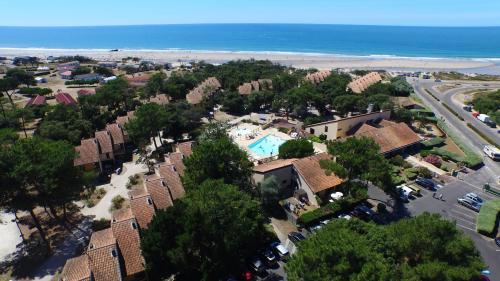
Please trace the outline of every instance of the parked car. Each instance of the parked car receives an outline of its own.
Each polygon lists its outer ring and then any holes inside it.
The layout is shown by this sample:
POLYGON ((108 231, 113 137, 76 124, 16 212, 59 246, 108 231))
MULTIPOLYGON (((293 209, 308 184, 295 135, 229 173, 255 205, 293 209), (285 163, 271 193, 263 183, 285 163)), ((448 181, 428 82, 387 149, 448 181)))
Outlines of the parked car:
POLYGON ((274 252, 278 255, 281 260, 285 260, 287 259, 289 255, 289 251, 287 250, 285 246, 284 246, 278 242, 274 242, 270 245, 274 252))
POLYGON ((472 106, 468 105, 467 105, 463 107, 464 110, 470 112, 472 111, 472 106))
POLYGON ((429 179, 420 177, 416 179, 415 182, 416 183, 421 186, 425 188, 430 190, 434 190, 435 189, 435 185, 433 181, 429 179))
POLYGON ((115 172, 117 175, 120 175, 122 171, 122 167, 121 169, 120 167, 116 169, 115 172))
POLYGON ((318 225, 316 225, 309 227, 309 231, 312 233, 313 233, 319 230, 324 226, 320 224, 318 225))
POLYGON ((304 235, 299 232, 291 232, 288 234, 288 238, 295 244, 296 244, 301 241, 306 239, 304 235))
POLYGON ((250 264, 253 271, 257 273, 261 273, 265 271, 265 267, 264 264, 260 258, 256 257, 255 258, 251 260, 251 264, 250 264))
POLYGON ((277 263, 277 259, 276 257, 272 251, 268 249, 262 252, 262 256, 264 260, 268 266, 272 266, 277 263))
POLYGON ((496 161, 500 160, 500 150, 495 147, 490 145, 486 145, 483 149, 483 151, 487 156, 496 161))
POLYGON ((480 205, 482 205, 484 204, 484 200, 475 193, 474 193, 470 192, 472 193, 468 193, 463 197, 469 199, 480 205))
POLYGON ((474 211, 479 212, 481 206, 473 201, 467 198, 458 198, 457 200, 459 204, 474 211))
POLYGON ((350 215, 346 214, 341 214, 337 217, 340 219, 344 219, 349 220, 352 218, 350 215))
POLYGON ((497 246, 500 247, 500 237, 496 237, 494 240, 497 246))
POLYGON ((351 214, 354 216, 366 221, 371 220, 376 214, 375 212, 366 206, 364 205, 360 205, 356 206, 351 214))
POLYGON ((405 192, 402 188, 397 187, 396 190, 398 194, 400 199, 401 199, 401 201, 405 202, 409 202, 409 194, 405 192))

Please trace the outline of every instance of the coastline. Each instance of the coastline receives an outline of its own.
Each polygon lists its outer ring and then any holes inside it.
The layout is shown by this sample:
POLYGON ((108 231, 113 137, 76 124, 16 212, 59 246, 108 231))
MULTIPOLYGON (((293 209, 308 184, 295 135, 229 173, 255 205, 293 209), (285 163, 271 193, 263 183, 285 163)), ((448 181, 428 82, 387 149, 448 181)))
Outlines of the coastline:
POLYGON ((99 61, 120 61, 125 57, 137 57, 159 63, 174 62, 204 61, 215 64, 223 63, 232 60, 243 59, 270 60, 277 63, 298 68, 313 68, 322 69, 345 68, 372 69, 382 69, 392 71, 416 70, 425 71, 450 71, 473 72, 488 74, 500 74, 500 58, 444 58, 422 57, 402 57, 387 55, 374 55, 362 56, 335 54, 315 53, 280 52, 276 51, 223 51, 168 49, 162 50, 139 49, 135 50, 129 49, 121 49, 117 52, 101 49, 55 49, 33 48, 0 48, 0 56, 11 58, 17 56, 36 56, 44 59, 50 56, 77 55, 87 56, 99 61))

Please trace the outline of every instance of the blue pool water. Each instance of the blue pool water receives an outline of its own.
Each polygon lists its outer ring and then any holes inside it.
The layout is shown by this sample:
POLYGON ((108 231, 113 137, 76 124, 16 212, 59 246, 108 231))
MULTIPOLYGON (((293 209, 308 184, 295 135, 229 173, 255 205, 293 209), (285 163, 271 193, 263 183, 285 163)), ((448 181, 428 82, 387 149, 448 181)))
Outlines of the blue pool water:
POLYGON ((266 136, 249 145, 248 148, 253 152, 259 156, 264 157, 268 157, 278 155, 279 151, 279 147, 286 141, 283 139, 273 135, 266 135, 266 136))

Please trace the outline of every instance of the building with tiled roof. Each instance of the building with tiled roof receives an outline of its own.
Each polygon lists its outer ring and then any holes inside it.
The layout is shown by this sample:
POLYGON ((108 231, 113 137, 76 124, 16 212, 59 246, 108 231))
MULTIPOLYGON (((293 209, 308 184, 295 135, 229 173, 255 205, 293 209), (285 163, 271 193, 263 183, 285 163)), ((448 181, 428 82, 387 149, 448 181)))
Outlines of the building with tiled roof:
POLYGON ((85 96, 93 95, 97 93, 96 92, 95 89, 91 88, 93 89, 81 89, 77 91, 77 93, 78 97, 85 96))
POLYGON ((353 135, 357 137, 367 137, 373 139, 380 147, 380 152, 385 155, 387 155, 401 152, 403 150, 411 150, 419 144, 422 140, 406 123, 397 123, 389 121, 385 121, 374 124, 363 124, 353 135))
POLYGON ((222 87, 219 81, 214 77, 209 77, 201 83, 195 88, 190 91, 186 96, 186 99, 188 103, 193 104, 198 104, 202 101, 204 97, 209 97, 211 96, 222 87))
POLYGON ((164 183, 169 189, 173 200, 179 199, 184 196, 185 192, 184 188, 181 181, 179 174, 176 169, 175 165, 166 163, 161 163, 163 164, 158 165, 158 175, 163 179, 164 183))
POLYGON ((320 160, 330 160, 332 159, 330 155, 326 153, 321 153, 316 155, 299 159, 293 162, 293 166, 297 176, 297 182, 298 188, 304 190, 308 196, 309 200, 315 205, 318 205, 315 196, 319 196, 321 198, 325 198, 328 193, 343 183, 343 180, 333 173, 327 174, 325 170, 320 165, 320 160))
POLYGON ((89 260, 87 255, 84 255, 69 259, 68 259, 64 268, 61 274, 62 281, 89 281, 94 280, 89 264, 89 260))
POLYGON ((153 204, 153 200, 150 194, 144 188, 141 188, 130 191, 129 194, 130 204, 131 210, 135 217, 141 229, 147 229, 147 227, 151 221, 153 217, 155 212, 155 208, 153 204))
POLYGON ((361 93, 369 87, 383 80, 382 79, 382 78, 378 72, 371 72, 349 83, 347 87, 353 92, 358 94, 361 93))
POLYGON ((94 280, 122 281, 122 273, 120 263, 118 245, 111 229, 109 228, 95 232, 92 234, 86 254, 88 258, 90 267, 94 280))
POLYGON ((293 168, 292 163, 298 159, 280 159, 261 164, 254 167, 253 168, 252 178, 251 178, 253 185, 258 186, 271 176, 275 177, 277 182, 280 186, 281 190, 288 188, 292 185, 293 172, 293 168))
POLYGON ((305 78, 307 82, 308 81, 312 83, 317 84, 318 84, 324 81, 327 77, 331 75, 331 71, 327 70, 322 70, 324 71, 319 71, 312 73, 307 74, 305 78))
POLYGON ((180 152, 171 152, 173 153, 169 153, 166 157, 170 162, 172 164, 175 166, 177 171, 181 177, 184 175, 185 169, 184 158, 186 157, 180 152))
POLYGON ((253 81, 246 83, 243 84, 238 87, 238 91, 240 95, 249 95, 253 92, 258 92, 262 90, 266 90, 272 89, 272 80, 270 79, 258 79, 260 80, 253 81))
POLYGON ((62 72, 75 70, 76 69, 80 67, 80 62, 78 61, 69 61, 71 62, 62 63, 57 65, 57 68, 58 72, 62 72))
POLYGON ((175 147, 178 152, 182 153, 183 156, 187 158, 187 157, 191 156, 193 147, 195 142, 193 141, 187 141, 189 142, 184 142, 176 144, 175 147))
POLYGON ((86 139, 82 140, 80 145, 75 147, 75 150, 77 155, 74 161, 74 166, 84 166, 86 170, 94 169, 96 164, 98 164, 101 171, 102 169, 102 164, 100 159, 98 143, 94 137, 90 139, 86 139))
POLYGON ((60 92, 55 95, 56 102, 60 104, 67 105, 75 106, 77 103, 76 101, 70 94, 62 92, 60 92))
POLYGON ((147 74, 136 74, 134 75, 125 75, 125 78, 129 83, 132 86, 140 87, 145 85, 149 80, 151 77, 151 75, 147 74))
POLYGON ((105 129, 110 135, 112 140, 113 146, 113 152, 116 156, 117 155, 125 153, 125 133, 123 129, 120 125, 116 123, 111 123, 113 124, 107 124, 105 128, 105 129))
POLYGON ((100 150, 100 155, 101 161, 114 160, 113 147, 113 143, 111 138, 111 134, 107 131, 105 130, 101 130, 103 131, 99 131, 95 132, 95 138, 98 142, 100 150))
POLYGON ((157 175, 153 175, 145 178, 145 187, 147 191, 151 196, 154 205, 156 210, 162 210, 172 206, 173 204, 173 199, 170 191, 163 178, 158 177, 157 175))
POLYGON ((45 96, 37 95, 33 97, 27 102, 26 107, 35 106, 39 106, 44 105, 46 104, 46 100, 45 96))
POLYGON ((164 105, 169 104, 170 100, 170 96, 169 96, 165 94, 160 94, 153 97, 150 97, 149 102, 151 103, 155 103, 160 105, 164 105))

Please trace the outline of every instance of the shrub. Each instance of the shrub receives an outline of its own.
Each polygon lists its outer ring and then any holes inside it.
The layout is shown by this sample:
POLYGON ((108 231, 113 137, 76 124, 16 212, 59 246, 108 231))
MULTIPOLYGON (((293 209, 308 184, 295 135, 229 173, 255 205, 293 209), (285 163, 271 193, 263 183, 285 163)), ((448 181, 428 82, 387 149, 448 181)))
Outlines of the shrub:
POLYGON ((306 139, 299 139, 295 140, 289 140, 282 144, 279 148, 279 157, 283 159, 300 158, 310 156, 314 154, 314 149, 313 144, 306 139))
POLYGON ((116 195, 112 200, 111 211, 121 209, 125 200, 126 199, 119 195, 116 195))
POLYGON ((95 191, 96 195, 96 198, 99 199, 100 199, 105 196, 106 192, 106 190, 102 188, 100 188, 95 191))
POLYGON ((290 133, 290 129, 289 128, 279 127, 278 130, 279 131, 283 133, 288 134, 290 133))
POLYGON ((440 137, 436 137, 431 139, 430 139, 426 141, 422 142, 422 145, 427 148, 442 145, 445 141, 446 140, 440 137))
POLYGON ((424 162, 425 161, 437 167, 441 166, 442 161, 440 160, 442 159, 437 156, 432 154, 424 158, 424 162))
POLYGON ((396 166, 403 167, 406 162, 405 161, 401 155, 397 155, 393 157, 390 160, 391 164, 395 165, 396 166))
POLYGON ((426 157, 431 154, 431 151, 429 150, 421 150, 420 152, 420 156, 422 157, 426 157))
POLYGON ((409 180, 412 180, 416 178, 418 173, 418 172, 417 168, 408 168, 403 171, 404 176, 409 180))
POLYGON ((418 175, 425 178, 432 178, 432 173, 428 168, 424 167, 418 167, 417 170, 418 175))
POLYGON ((500 200, 494 200, 485 202, 480 210, 479 214, 477 218, 477 222, 476 231, 484 235, 491 236, 495 233, 496 227, 497 219, 500 213, 500 200))
POLYGON ((102 218, 98 220, 94 220, 92 221, 92 225, 91 227, 93 232, 99 231, 108 228, 110 225, 110 220, 103 218, 102 218))
POLYGON ((324 141, 318 136, 314 135, 310 135, 309 137, 308 135, 308 140, 313 141, 311 142, 324 143, 324 141))
POLYGON ((356 198, 350 197, 346 197, 342 199, 328 204, 322 207, 312 211, 306 213, 300 216, 297 221, 297 224, 304 226, 310 225, 321 220, 321 219, 345 212, 349 211, 352 208, 366 199, 368 197, 362 197, 356 198))

